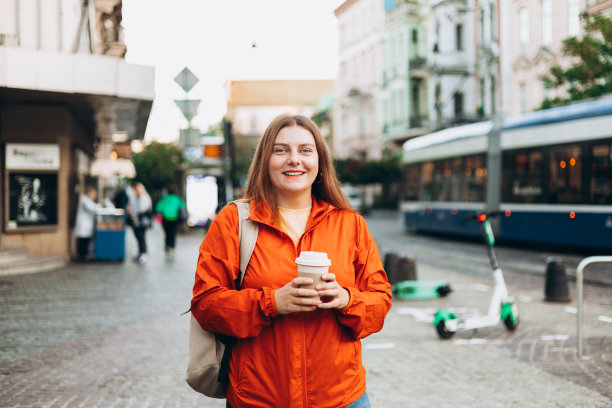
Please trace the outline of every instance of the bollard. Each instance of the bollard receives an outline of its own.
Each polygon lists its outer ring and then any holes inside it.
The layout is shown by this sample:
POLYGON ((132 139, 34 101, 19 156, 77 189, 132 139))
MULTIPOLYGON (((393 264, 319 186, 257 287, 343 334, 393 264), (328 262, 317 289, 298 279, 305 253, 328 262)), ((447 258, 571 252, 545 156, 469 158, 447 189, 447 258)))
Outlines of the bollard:
POLYGON ((389 283, 392 284, 397 281, 397 273, 399 261, 400 258, 398 254, 394 253, 386 253, 384 260, 384 268, 388 278, 389 283))
POLYGON ((570 302, 571 298, 568 287, 568 282, 565 270, 565 266, 559 257, 548 257, 546 260, 546 265, 545 300, 556 302, 570 302))
POLYGON ((416 261, 415 257, 409 255, 400 258, 398 264, 397 277, 396 277, 398 281, 413 280, 417 280, 416 267, 416 261))

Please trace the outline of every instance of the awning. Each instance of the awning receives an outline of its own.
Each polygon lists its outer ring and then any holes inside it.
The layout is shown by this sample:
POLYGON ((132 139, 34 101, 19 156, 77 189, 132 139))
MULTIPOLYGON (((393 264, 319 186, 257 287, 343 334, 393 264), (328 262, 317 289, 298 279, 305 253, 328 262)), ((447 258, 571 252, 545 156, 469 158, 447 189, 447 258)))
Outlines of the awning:
POLYGON ((104 177, 108 178, 115 177, 123 177, 132 178, 136 176, 135 168, 131 160, 124 159, 98 159, 93 162, 89 173, 94 176, 104 177))

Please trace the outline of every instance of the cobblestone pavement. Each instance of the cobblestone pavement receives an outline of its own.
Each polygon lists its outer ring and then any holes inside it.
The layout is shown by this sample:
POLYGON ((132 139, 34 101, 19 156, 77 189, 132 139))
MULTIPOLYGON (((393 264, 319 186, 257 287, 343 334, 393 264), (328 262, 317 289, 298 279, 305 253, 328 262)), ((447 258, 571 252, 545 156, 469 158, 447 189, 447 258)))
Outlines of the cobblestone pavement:
MULTIPOLYGON (((184 382, 188 348, 188 315, 180 315, 188 306, 198 247, 203 231, 196 230, 180 235, 176 261, 164 260, 161 231, 156 227, 149 235, 151 260, 142 266, 133 262, 74 264, 59 270, 37 274, 0 277, 0 407, 225 407, 224 401, 208 399, 193 392, 184 382)), ((449 341, 439 340, 433 327, 427 321, 438 307, 464 307, 468 310, 486 310, 492 284, 485 270, 471 274, 460 269, 469 261, 464 254, 470 252, 461 243, 451 255, 442 241, 424 241, 405 235, 393 217, 374 213, 367 221, 383 251, 409 250, 417 255, 419 279, 447 279, 455 290, 446 298, 421 301, 395 301, 382 331, 364 340, 364 361, 367 371, 368 391, 373 407, 612 407, 612 323, 599 318, 612 315, 608 300, 612 289, 605 285, 585 294, 585 360, 575 358, 576 315, 570 311, 576 304, 543 302, 543 280, 535 274, 508 276, 509 290, 519 301, 522 321, 515 333, 507 332, 503 325, 476 332, 459 332, 449 341), (438 261, 446 256, 458 268, 449 268, 438 261), (445 255, 436 255, 437 246, 445 255)), ((128 230, 127 255, 134 256, 135 240, 128 230)), ((500 261, 507 257, 501 250, 500 261)))

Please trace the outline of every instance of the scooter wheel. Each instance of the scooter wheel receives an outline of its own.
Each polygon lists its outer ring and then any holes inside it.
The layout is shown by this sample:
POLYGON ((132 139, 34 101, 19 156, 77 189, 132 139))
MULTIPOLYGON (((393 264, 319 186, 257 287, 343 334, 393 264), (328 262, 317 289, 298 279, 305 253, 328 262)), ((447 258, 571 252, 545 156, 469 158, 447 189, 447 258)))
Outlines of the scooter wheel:
POLYGON ((442 339, 450 339, 455 333, 455 332, 447 330, 444 320, 440 320, 436 326, 436 330, 438 334, 438 336, 442 339))
POLYGON ((506 327, 509 331, 514 331, 517 327, 519 323, 519 319, 518 316, 514 319, 513 320, 511 315, 509 315, 504 319, 504 323, 506 327))

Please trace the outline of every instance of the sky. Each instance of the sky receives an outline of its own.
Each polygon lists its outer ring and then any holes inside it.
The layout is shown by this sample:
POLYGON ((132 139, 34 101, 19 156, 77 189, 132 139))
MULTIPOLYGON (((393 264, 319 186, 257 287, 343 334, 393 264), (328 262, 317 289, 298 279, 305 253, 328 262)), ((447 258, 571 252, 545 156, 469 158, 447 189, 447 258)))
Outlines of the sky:
POLYGON ((187 127, 187 122, 174 102, 175 99, 201 99, 198 114, 191 123, 205 132, 209 126, 220 122, 226 110, 227 80, 310 79, 334 79, 337 73, 338 59, 338 32, 337 21, 333 11, 345 0, 123 0, 123 13, 124 40, 127 46, 126 62, 134 64, 147 65, 156 67, 155 98, 144 141, 172 142, 178 139, 179 129, 187 127), (187 95, 174 79, 185 66, 201 80, 187 95))

